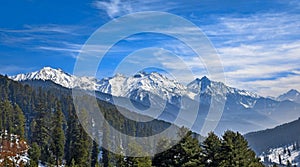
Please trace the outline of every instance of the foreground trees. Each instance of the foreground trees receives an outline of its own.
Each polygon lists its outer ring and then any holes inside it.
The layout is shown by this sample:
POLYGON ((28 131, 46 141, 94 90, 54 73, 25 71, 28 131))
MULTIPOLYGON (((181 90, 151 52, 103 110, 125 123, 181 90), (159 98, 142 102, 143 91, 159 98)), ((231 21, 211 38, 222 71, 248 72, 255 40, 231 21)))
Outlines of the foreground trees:
POLYGON ((158 166, 174 166, 199 167, 203 166, 208 167, 238 167, 242 166, 253 167, 263 167, 263 165, 255 155, 255 154, 249 147, 247 142, 241 134, 230 131, 226 131, 222 137, 222 139, 217 136, 213 133, 209 133, 208 137, 204 141, 200 146, 197 140, 192 137, 192 133, 188 132, 186 136, 181 140, 181 142, 174 146, 170 149, 162 153, 156 155, 153 160, 153 165, 158 166))

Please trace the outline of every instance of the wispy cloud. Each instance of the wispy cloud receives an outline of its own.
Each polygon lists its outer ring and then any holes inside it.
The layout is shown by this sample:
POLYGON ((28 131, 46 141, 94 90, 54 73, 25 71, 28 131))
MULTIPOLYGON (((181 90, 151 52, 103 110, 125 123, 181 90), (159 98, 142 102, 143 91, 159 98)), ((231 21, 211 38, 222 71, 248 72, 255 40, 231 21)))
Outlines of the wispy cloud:
POLYGON ((93 6, 98 9, 105 12, 110 18, 115 18, 123 15, 141 11, 168 11, 177 7, 178 7, 178 2, 172 1, 167 1, 163 3, 160 2, 162 1, 156 0, 142 1, 136 0, 132 0, 128 1, 124 0, 110 0, 106 2, 97 0, 93 2, 93 6))
POLYGON ((223 47, 218 49, 220 53, 221 59, 225 69, 225 74, 229 83, 233 86, 241 88, 255 91, 263 95, 277 95, 283 92, 283 90, 294 88, 300 90, 300 86, 295 84, 291 88, 290 78, 299 78, 296 76, 300 76, 298 71, 300 64, 299 60, 300 58, 300 42, 296 42, 283 44, 279 43, 272 43, 271 41, 268 43, 263 43, 259 45, 252 44, 235 46, 229 46, 223 47))
POLYGON ((83 37, 87 32, 85 31, 86 27, 84 26, 64 25, 49 24, 45 25, 24 25, 24 27, 20 29, 14 29, 0 28, 0 44, 3 45, 16 48, 22 48, 28 50, 35 51, 39 50, 44 51, 46 50, 49 51, 62 53, 63 55, 75 57, 74 54, 80 52, 81 45, 77 44, 73 44, 74 41, 77 41, 83 37))
POLYGON ((257 13, 259 14, 245 15, 238 15, 220 16, 216 16, 217 24, 210 24, 202 26, 201 27, 206 34, 214 40, 218 40, 224 42, 229 45, 232 45, 236 43, 252 43, 267 42, 273 43, 277 42, 280 43, 284 42, 288 40, 294 40, 295 38, 299 38, 300 24, 300 14, 282 13, 257 13))
POLYGON ((24 24, 23 29, 10 29, 0 28, 0 32, 9 33, 46 33, 58 33, 67 34, 71 34, 75 35, 78 29, 79 29, 83 28, 79 26, 63 25, 52 24, 48 24, 46 25, 25 25, 24 24))
POLYGON ((98 9, 100 9, 106 11, 107 15, 111 18, 115 18, 114 17, 130 13, 132 12, 132 8, 130 4, 128 3, 123 3, 119 0, 112 0, 108 2, 100 1, 96 1, 92 4, 98 9))

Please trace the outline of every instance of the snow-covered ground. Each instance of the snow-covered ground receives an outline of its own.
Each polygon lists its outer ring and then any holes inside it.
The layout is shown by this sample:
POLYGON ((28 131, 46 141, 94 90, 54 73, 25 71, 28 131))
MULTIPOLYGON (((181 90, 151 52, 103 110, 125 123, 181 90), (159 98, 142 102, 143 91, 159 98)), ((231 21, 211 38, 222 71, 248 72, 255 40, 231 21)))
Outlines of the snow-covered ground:
POLYGON ((280 164, 280 158, 281 160, 281 164, 283 165, 287 165, 288 161, 293 165, 300 166, 300 150, 295 144, 291 144, 291 145, 280 147, 271 149, 266 153, 262 153, 264 154, 260 155, 260 158, 265 164, 270 165, 274 163, 279 164, 280 164))
POLYGON ((25 140, 20 140, 20 139, 18 135, 10 134, 5 130, 6 131, 0 131, 0 138, 1 142, 0 147, 0 165, 1 167, 1 163, 5 160, 3 159, 8 158, 8 160, 16 164, 17 166, 23 164, 23 165, 28 163, 29 162, 28 153, 28 148, 29 148, 25 140))

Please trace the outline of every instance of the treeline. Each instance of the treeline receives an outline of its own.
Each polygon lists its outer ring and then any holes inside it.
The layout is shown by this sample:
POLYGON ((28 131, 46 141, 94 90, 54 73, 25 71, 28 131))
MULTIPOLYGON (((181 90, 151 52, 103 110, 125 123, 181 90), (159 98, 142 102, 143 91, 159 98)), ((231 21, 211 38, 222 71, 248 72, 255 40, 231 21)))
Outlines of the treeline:
MULTIPOLYGON (((93 141, 83 128, 77 116, 70 90, 52 84, 46 88, 37 88, 15 82, 4 76, 0 76, 1 120, 1 129, 5 129, 11 133, 22 136, 30 145, 29 154, 31 162, 27 165, 33 167, 37 166, 39 162, 49 166, 64 164, 71 167, 120 166, 262 166, 253 151, 248 148, 247 141, 240 134, 229 131, 224 134, 222 139, 211 133, 201 146, 193 133, 189 132, 184 136, 180 142, 167 151, 158 154, 154 157, 126 157, 121 154, 114 154, 103 148, 99 148, 98 142, 93 141)), ((156 120, 145 123, 140 123, 127 119, 119 113, 115 106, 102 101, 97 101, 98 105, 109 124, 118 130, 131 136, 147 136, 157 134, 171 125, 165 122, 156 120)), ((102 125, 100 131, 93 131, 96 133, 102 133, 101 141, 104 145, 111 141, 110 128, 109 130, 108 125, 96 120, 92 120, 94 117, 90 112, 92 109, 88 106, 81 108, 80 113, 87 117, 90 123, 94 121, 102 125)), ((120 144, 120 153, 125 151, 134 153, 139 152, 144 152, 143 148, 149 143, 142 145, 132 140, 127 146, 120 144)), ((173 141, 162 138, 157 147, 158 149, 167 148, 173 141)), ((135 114, 125 110, 130 116, 135 114)), ((89 95, 82 98, 89 100, 89 95)))
MULTIPOLYGON (((181 134, 186 134, 179 143, 173 146, 169 149, 163 152, 157 154, 153 157, 126 157, 106 151, 103 154, 102 165, 106 167, 116 166, 125 167, 149 167, 153 166, 160 167, 230 167, 262 167, 264 166, 249 147, 247 142, 241 134, 230 131, 225 132, 221 139, 213 133, 209 133, 209 134, 202 144, 194 137, 191 131, 188 131, 181 134)), ((142 152, 141 146, 132 141, 126 149, 132 152, 142 152)), ((168 148, 168 145, 172 144, 172 141, 165 139, 161 139, 158 143, 157 149, 161 149, 168 148)), ((187 131, 186 129, 182 128, 181 131, 187 131)))
POLYGON ((171 148, 171 149, 164 152, 156 155, 153 160, 153 166, 163 166, 165 167, 170 166, 174 167, 178 166, 201 167, 239 167, 243 166, 252 167, 258 167, 263 166, 256 157, 254 152, 248 147, 248 144, 241 134, 230 131, 226 131, 221 139, 213 133, 209 133, 207 138, 199 145, 197 140, 192 137, 192 133, 188 132, 186 136, 182 139, 180 143, 171 148))

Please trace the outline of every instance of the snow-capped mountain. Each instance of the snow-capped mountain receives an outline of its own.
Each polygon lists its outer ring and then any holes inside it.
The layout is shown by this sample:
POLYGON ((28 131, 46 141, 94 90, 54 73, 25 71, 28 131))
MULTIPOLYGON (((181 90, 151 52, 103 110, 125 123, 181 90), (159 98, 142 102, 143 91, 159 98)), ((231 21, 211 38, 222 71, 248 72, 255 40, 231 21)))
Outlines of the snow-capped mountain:
POLYGON ((97 88, 97 81, 95 78, 89 77, 79 77, 66 73, 60 69, 54 69, 50 67, 45 67, 41 69, 41 70, 24 74, 20 74, 13 76, 9 77, 12 79, 16 81, 40 80, 49 80, 53 82, 66 88, 78 88, 86 90, 96 90, 97 88))
MULTIPOLYGON (((254 93, 230 87, 221 82, 211 81, 205 76, 200 79, 198 78, 186 85, 184 85, 155 72, 150 73, 140 72, 132 76, 125 76, 121 74, 116 74, 115 76, 98 80, 91 77, 79 77, 66 73, 59 69, 54 69, 49 67, 45 67, 39 71, 9 77, 16 81, 21 81, 48 80, 67 88, 77 88, 85 90, 90 90, 115 97, 122 100, 129 99, 133 101, 138 106, 142 106, 146 109, 151 106, 155 106, 158 108, 165 107, 165 112, 158 118, 168 121, 173 121, 177 116, 179 109, 185 109, 187 113, 195 108, 196 104, 200 104, 196 121, 195 129, 200 130, 201 126, 210 107, 212 96, 220 102, 225 99, 225 104, 223 114, 218 126, 219 134, 228 129, 237 130, 243 133, 255 130, 259 130, 272 127, 284 122, 291 121, 295 116, 299 116, 297 103, 289 102, 291 101, 283 102, 262 97, 254 93), (282 112, 291 113, 287 114, 283 117, 281 116, 282 112), (185 104, 181 103, 183 99, 189 102, 185 104)), ((115 100, 106 96, 97 95, 98 98, 118 105, 115 100)), ((126 100, 121 106, 134 111, 134 109, 126 100)), ((137 112, 141 111, 139 108, 137 112)))
POLYGON ((295 102, 300 103, 300 94, 297 90, 293 89, 292 89, 287 92, 277 97, 277 100, 281 101, 288 100, 295 102))
POLYGON ((125 97, 130 98, 136 100, 142 100, 151 93, 152 94, 158 96, 163 99, 171 103, 175 103, 174 98, 175 97, 187 96, 193 99, 195 95, 194 93, 188 91, 186 87, 176 81, 168 79, 168 78, 158 73, 154 72, 150 73, 140 72, 133 76, 127 77, 121 74, 118 74, 113 77, 107 78, 102 79, 99 83, 98 91, 109 94, 119 97, 125 97))
POLYGON ((16 81, 41 80, 50 80, 57 84, 67 88, 77 88, 87 90, 93 90, 119 97, 125 97, 141 101, 150 94, 157 96, 174 104, 179 103, 178 99, 183 96, 187 97, 193 100, 199 100, 197 95, 203 94, 207 94, 211 96, 218 95, 225 97, 231 94, 235 96, 247 97, 252 100, 245 100, 241 97, 238 103, 242 105, 246 108, 251 108, 255 103, 255 99, 258 99, 260 96, 250 92, 229 87, 222 83, 209 80, 205 75, 202 79, 197 78, 186 86, 174 80, 167 79, 167 77, 155 72, 150 73, 140 72, 132 76, 127 77, 121 74, 116 74, 115 76, 98 80, 91 77, 78 77, 67 73, 59 69, 54 69, 50 67, 43 67, 41 70, 25 74, 19 74, 15 76, 11 76, 10 78, 16 81))
POLYGON ((217 94, 221 95, 232 94, 236 94, 253 97, 254 98, 259 98, 260 96, 254 93, 243 90, 241 90, 227 86, 223 83, 221 82, 217 82, 209 80, 205 75, 204 77, 200 79, 198 78, 193 81, 187 85, 188 89, 193 92, 196 93, 207 93, 212 95, 217 94))
POLYGON ((98 80, 94 78, 90 77, 79 77, 66 73, 60 69, 54 69, 49 67, 45 67, 41 69, 41 70, 25 74, 19 74, 15 76, 11 76, 10 78, 16 81, 43 80, 49 80, 57 84, 67 88, 77 88, 85 90, 92 90, 113 95, 114 96, 131 98, 135 100, 141 100, 146 97, 150 93, 161 98, 170 102, 174 101, 174 97, 184 96, 188 96, 190 98, 194 98, 195 94, 187 90, 186 86, 185 86, 158 73, 154 72, 150 73, 146 73, 142 72, 138 73, 133 76, 127 77, 121 74, 116 74, 115 76, 98 80))
POLYGON ((188 90, 194 93, 199 94, 206 94, 212 96, 220 96, 225 97, 225 99, 229 98, 233 98, 236 103, 241 105, 245 107, 246 108, 253 108, 256 102, 261 96, 260 96, 256 94, 245 90, 241 90, 227 86, 223 83, 221 82, 217 82, 209 80, 205 75, 204 77, 200 79, 198 78, 193 81, 187 85, 188 90))

